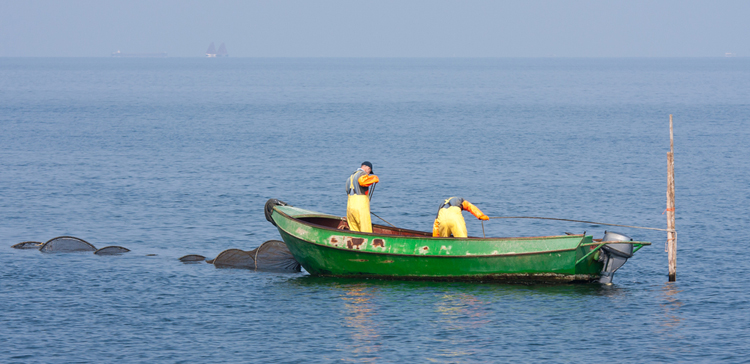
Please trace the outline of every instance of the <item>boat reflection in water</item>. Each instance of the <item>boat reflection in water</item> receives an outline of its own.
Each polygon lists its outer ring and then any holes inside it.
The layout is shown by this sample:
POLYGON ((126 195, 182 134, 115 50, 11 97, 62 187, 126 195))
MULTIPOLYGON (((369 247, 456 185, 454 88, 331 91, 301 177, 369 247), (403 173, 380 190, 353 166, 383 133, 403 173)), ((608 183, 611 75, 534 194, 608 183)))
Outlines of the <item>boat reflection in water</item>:
MULTIPOLYGON (((465 330, 476 330, 491 322, 488 316, 489 302, 483 301, 471 294, 465 293, 448 293, 441 296, 435 304, 435 311, 440 314, 439 319, 442 325, 448 329, 465 330)), ((495 319, 496 324, 498 319, 495 319)))
MULTIPOLYGON (((374 288, 364 283, 340 286, 344 294, 340 297, 344 301, 345 317, 345 326, 353 330, 351 338, 351 352, 357 356, 365 355, 368 357, 375 354, 379 351, 381 338, 377 329, 377 325, 373 320, 375 313, 374 305, 372 301, 373 295, 371 292, 374 288)), ((376 356, 371 359, 377 359, 376 356)))

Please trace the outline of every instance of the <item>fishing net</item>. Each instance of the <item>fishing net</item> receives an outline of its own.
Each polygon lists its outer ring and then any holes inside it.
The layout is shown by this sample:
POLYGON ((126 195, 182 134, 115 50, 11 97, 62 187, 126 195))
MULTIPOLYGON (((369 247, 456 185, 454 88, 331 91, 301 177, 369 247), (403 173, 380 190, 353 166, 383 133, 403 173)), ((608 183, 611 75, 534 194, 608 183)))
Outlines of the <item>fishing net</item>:
POLYGON ((301 265, 296 261, 286 245, 283 241, 275 240, 270 240, 265 242, 255 250, 255 259, 256 269, 262 270, 279 271, 286 271, 301 272, 301 265))
POLYGON ((52 239, 43 244, 39 249, 42 252, 56 253, 59 252, 71 252, 94 251, 98 250, 93 245, 79 238, 68 236, 60 236, 52 239))
POLYGON ((129 249, 119 246, 109 246, 96 250, 93 254, 100 255, 117 255, 125 253, 130 251, 129 249))
POLYGON ((265 242, 255 249, 250 251, 245 251, 238 249, 229 249, 222 252, 215 258, 206 262, 214 264, 218 268, 239 268, 269 271, 297 272, 301 272, 301 266, 294 258, 284 242, 276 240, 271 240, 265 242))
POLYGON ((23 242, 13 245, 12 248, 17 249, 39 249, 39 247, 44 243, 33 241, 25 241, 27 242, 23 242))
POLYGON ((184 263, 198 263, 204 261, 206 258, 204 256, 195 254, 190 254, 179 258, 180 261, 184 263))
POLYGON ((252 255, 248 252, 238 249, 228 249, 223 251, 211 262, 218 268, 238 268, 255 269, 255 263, 252 255))

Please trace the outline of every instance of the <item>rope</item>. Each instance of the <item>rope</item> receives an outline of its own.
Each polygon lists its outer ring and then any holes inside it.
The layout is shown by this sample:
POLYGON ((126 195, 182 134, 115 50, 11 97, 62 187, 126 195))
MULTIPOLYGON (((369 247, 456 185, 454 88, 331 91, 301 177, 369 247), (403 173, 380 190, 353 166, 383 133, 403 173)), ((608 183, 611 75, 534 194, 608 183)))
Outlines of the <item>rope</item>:
POLYGON ((501 217, 488 217, 491 219, 536 219, 551 220, 573 222, 586 223, 590 224, 599 225, 615 226, 640 229, 653 230, 669 232, 675 233, 675 229, 665 229, 646 227, 635 226, 615 224, 610 224, 597 222, 578 220, 567 219, 555 218, 542 217, 520 216, 505 216, 501 217))
MULTIPOLYGON (((369 199, 372 200, 372 196, 374 195, 375 185, 376 187, 377 183, 375 183, 370 187, 369 195, 369 199)), ((388 224, 393 227, 396 228, 396 226, 387 221, 371 211, 370 212, 370 213, 388 224)))
POLYGON ((395 228, 397 227, 386 220, 382 218, 376 214, 371 211, 370 213, 380 219, 388 224, 393 227, 395 228))

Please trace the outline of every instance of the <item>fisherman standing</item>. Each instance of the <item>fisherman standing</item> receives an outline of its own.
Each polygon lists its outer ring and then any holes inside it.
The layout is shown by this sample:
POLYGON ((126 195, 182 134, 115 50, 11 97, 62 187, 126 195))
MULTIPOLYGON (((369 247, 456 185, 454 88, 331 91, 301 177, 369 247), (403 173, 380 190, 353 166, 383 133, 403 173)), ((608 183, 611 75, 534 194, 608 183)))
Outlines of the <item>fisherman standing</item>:
POLYGON ((372 232, 372 226, 370 214, 370 199, 372 190, 371 186, 379 182, 379 178, 372 172, 372 164, 366 160, 347 180, 346 191, 348 196, 347 209, 347 222, 351 231, 372 232))
POLYGON ((459 197, 451 197, 443 202, 440 206, 433 227, 433 237, 450 237, 452 233, 454 238, 464 238, 468 236, 465 221, 461 212, 464 210, 468 211, 480 220, 489 220, 489 217, 471 203, 459 197))

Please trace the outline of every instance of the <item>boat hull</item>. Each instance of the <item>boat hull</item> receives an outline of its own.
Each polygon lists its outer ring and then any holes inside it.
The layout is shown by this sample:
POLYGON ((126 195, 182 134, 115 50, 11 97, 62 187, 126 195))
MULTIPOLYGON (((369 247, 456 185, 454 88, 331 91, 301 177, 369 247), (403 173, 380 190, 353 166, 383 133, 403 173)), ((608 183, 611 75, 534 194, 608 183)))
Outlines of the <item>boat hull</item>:
POLYGON ((334 222, 345 226, 345 219, 287 206, 275 206, 270 216, 295 259, 311 274, 325 276, 402 279, 451 280, 553 281, 592 281, 598 279, 603 266, 596 254, 589 254, 602 245, 593 242, 591 236, 572 235, 520 238, 433 238, 427 233, 374 225, 374 233, 361 233, 333 227, 334 222))

